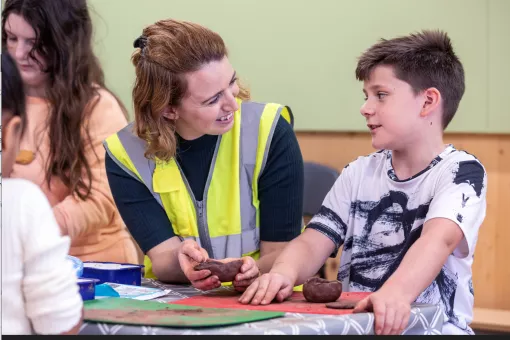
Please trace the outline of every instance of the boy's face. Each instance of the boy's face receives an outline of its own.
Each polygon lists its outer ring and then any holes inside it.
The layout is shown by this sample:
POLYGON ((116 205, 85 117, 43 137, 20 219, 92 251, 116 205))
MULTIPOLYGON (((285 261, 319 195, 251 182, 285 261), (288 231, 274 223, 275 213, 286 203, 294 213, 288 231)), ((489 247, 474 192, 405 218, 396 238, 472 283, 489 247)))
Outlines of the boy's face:
POLYGON ((369 79, 365 80, 363 90, 365 97, 365 101, 360 110, 361 114, 366 118, 367 125, 372 135, 372 146, 376 149, 401 150, 416 141, 420 131, 420 128, 423 122, 420 118, 420 114, 425 102, 424 96, 419 94, 415 95, 410 84, 396 78, 392 66, 381 65, 374 68, 371 73, 369 79))
POLYGON ((20 144, 22 127, 20 116, 13 116, 11 111, 6 110, 2 110, 2 131, 1 135, 2 153, 1 157, 2 173, 2 177, 6 178, 10 177, 15 160, 20 148, 20 144))

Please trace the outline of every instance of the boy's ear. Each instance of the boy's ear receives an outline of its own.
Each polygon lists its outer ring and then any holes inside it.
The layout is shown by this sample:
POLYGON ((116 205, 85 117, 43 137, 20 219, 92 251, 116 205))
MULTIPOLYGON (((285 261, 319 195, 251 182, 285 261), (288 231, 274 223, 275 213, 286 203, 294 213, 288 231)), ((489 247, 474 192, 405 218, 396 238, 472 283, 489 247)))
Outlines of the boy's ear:
POLYGON ((176 111, 173 107, 169 106, 166 106, 162 113, 162 116, 170 120, 177 120, 179 117, 178 113, 176 111))
POLYGON ((427 117, 439 107, 441 100, 441 95, 440 91, 436 88, 432 87, 425 90, 423 94, 425 100, 421 111, 420 114, 421 117, 427 117))

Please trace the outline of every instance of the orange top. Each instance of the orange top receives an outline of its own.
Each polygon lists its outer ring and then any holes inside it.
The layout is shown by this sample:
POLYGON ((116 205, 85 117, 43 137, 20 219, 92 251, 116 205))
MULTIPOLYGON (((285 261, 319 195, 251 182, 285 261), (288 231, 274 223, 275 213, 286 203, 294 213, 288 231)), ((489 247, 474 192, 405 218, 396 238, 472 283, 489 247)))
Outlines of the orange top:
POLYGON ((137 251, 132 239, 116 208, 108 183, 105 168, 105 150, 101 142, 106 138, 126 126, 127 121, 116 99, 108 91, 100 89, 100 98, 90 115, 88 124, 92 145, 87 145, 85 149, 87 159, 91 168, 93 178, 90 196, 84 201, 74 196, 69 188, 65 186, 59 178, 55 177, 51 178, 50 187, 45 179, 46 163, 49 147, 48 129, 46 121, 50 111, 48 102, 43 98, 27 97, 27 126, 20 145, 20 149, 34 152, 35 159, 15 164, 11 177, 28 179, 38 185, 46 195, 52 207, 57 220, 63 233, 70 235, 71 241, 70 255, 76 256, 84 261, 104 261, 134 263, 138 263, 137 251))

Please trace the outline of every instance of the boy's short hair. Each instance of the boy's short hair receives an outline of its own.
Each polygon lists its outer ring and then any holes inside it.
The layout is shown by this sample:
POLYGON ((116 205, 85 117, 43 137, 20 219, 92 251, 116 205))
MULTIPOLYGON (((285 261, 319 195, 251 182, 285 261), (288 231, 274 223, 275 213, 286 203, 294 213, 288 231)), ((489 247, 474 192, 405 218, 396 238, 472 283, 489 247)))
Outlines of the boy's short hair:
POLYGON ((396 78, 408 83, 416 94, 428 88, 433 87, 437 88, 443 99, 443 111, 442 124, 444 130, 454 117, 465 90, 464 70, 461 62, 454 52, 450 39, 445 32, 439 31, 424 30, 420 32, 388 40, 384 39, 371 47, 360 56, 355 73, 358 80, 363 81, 369 78, 372 70, 378 65, 387 65, 393 67, 396 78))
POLYGON ((22 134, 26 125, 26 111, 25 96, 22 78, 16 64, 12 58, 8 53, 1 53, 1 64, 2 86, 1 90, 2 104, 2 110, 9 110, 13 116, 19 116, 22 122, 22 134))

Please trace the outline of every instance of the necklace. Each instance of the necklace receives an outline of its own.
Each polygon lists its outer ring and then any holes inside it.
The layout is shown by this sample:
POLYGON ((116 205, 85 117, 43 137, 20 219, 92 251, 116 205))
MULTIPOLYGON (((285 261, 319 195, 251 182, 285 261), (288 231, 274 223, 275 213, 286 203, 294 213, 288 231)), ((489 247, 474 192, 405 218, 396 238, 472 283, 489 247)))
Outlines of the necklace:
POLYGON ((20 150, 20 151, 17 156, 15 162, 18 164, 26 165, 31 163, 35 158, 35 153, 29 150, 20 150))

